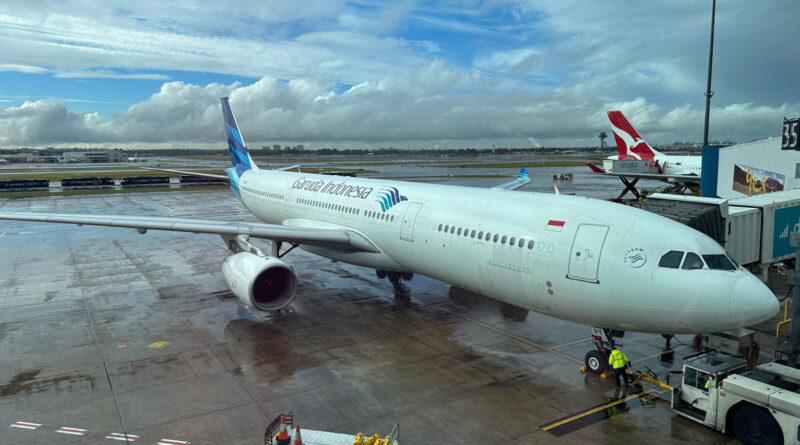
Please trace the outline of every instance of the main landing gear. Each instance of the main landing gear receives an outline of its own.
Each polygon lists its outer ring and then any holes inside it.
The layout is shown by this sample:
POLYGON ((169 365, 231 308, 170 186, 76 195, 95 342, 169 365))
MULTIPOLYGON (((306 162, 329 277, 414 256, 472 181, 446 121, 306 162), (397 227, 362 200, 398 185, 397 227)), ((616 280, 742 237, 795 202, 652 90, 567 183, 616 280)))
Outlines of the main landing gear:
POLYGON ((381 279, 388 277, 389 281, 392 283, 396 297, 408 298, 412 290, 402 282, 405 281, 411 281, 413 278, 413 273, 407 272, 399 272, 380 270, 376 270, 376 276, 381 279))

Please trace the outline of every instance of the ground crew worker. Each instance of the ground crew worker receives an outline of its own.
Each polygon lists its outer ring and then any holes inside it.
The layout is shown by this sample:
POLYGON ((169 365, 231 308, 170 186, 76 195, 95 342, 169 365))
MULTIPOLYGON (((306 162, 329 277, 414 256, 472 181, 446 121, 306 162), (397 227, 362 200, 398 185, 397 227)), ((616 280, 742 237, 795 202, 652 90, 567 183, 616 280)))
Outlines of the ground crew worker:
POLYGON ((618 388, 621 386, 620 381, 620 376, 626 385, 624 386, 628 386, 628 382, 627 377, 626 368, 628 361, 627 356, 621 351, 617 348, 614 348, 611 352, 609 359, 609 365, 613 368, 615 380, 615 384, 618 388))
POLYGON ((707 392, 709 391, 711 381, 710 376, 706 381, 704 387, 704 391, 707 392))

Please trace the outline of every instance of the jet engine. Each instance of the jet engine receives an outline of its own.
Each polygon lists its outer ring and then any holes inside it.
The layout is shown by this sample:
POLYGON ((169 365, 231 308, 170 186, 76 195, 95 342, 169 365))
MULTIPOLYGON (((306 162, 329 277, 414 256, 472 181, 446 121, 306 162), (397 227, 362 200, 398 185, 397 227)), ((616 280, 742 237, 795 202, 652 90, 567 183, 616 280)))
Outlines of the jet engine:
POLYGON ((277 258, 273 257, 263 257, 247 252, 240 252, 227 257, 222 264, 223 276, 234 294, 243 302, 261 311, 272 311, 284 308, 294 299, 295 295, 297 282, 295 273, 291 267, 277 258))

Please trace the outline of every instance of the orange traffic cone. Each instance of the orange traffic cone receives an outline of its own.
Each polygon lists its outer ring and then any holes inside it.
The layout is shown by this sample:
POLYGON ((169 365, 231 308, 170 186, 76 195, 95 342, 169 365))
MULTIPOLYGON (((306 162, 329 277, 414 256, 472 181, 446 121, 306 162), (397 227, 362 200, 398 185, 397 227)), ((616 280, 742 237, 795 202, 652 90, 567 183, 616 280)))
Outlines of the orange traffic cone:
POLYGON ((297 426, 296 424, 296 428, 293 445, 303 445, 303 442, 301 436, 299 424, 297 426))
POLYGON ((281 422, 279 432, 277 436, 277 441, 279 445, 289 445, 291 439, 288 433, 287 429, 285 416, 281 415, 281 422))

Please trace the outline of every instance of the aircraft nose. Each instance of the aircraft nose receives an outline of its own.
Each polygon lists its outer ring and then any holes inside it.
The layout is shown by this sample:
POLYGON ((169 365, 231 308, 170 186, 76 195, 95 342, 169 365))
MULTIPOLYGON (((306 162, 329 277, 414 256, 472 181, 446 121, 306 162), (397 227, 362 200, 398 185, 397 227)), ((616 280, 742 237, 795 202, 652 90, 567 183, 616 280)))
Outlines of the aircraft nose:
POLYGON ((777 299, 770 289, 762 282, 754 276, 751 275, 740 278, 735 284, 730 299, 730 314, 732 321, 742 326, 750 326, 764 321, 776 315, 779 310, 779 303, 777 299))

